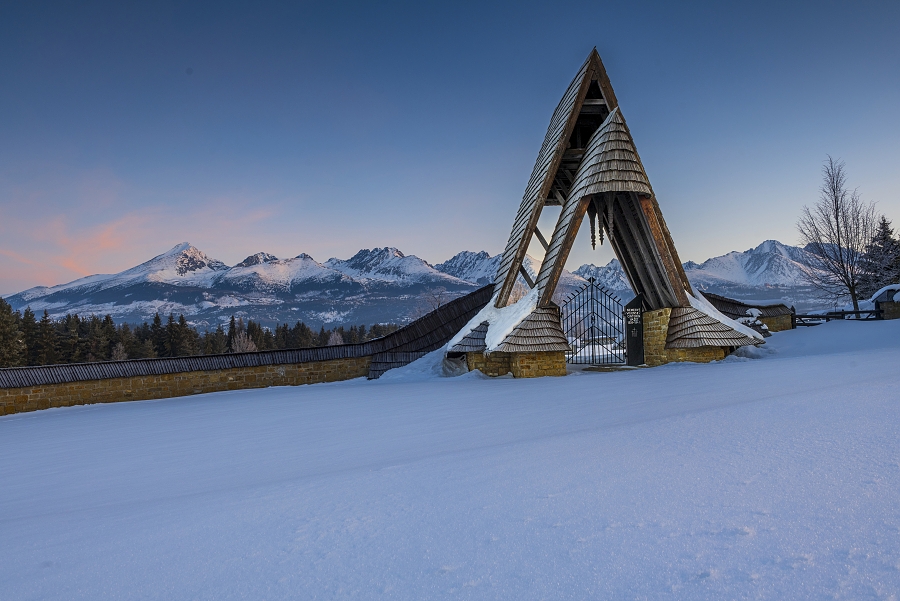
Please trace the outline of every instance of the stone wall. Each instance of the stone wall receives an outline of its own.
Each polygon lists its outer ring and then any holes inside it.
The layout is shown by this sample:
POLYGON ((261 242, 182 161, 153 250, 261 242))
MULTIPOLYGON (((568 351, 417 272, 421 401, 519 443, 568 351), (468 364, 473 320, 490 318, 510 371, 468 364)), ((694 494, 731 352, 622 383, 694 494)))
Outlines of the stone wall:
POLYGON ((778 316, 773 316, 767 317, 761 316, 757 319, 767 326, 770 332, 775 332, 792 329, 792 315, 780 315, 778 316))
POLYGON ((645 364, 649 366, 657 366, 672 362, 696 362, 705 363, 723 359, 727 355, 723 347, 709 346, 694 348, 687 348, 669 349, 665 348, 671 311, 670 307, 644 313, 644 354, 645 364))
POLYGON ((542 352, 531 352, 511 353, 511 370, 515 378, 524 378, 550 376, 563 376, 567 375, 565 351, 546 351, 542 352))
POLYGON ((468 369, 472 371, 477 369, 486 375, 494 377, 505 375, 512 372, 511 357, 509 353, 495 352, 491 353, 477 352, 468 352, 466 355, 466 361, 468 369))
POLYGON ((517 378, 552 376, 563 376, 567 374, 565 355, 563 351, 512 353, 495 352, 491 353, 473 352, 466 353, 466 360, 469 370, 477 369, 487 375, 494 377, 505 375, 510 373, 517 378))
POLYGON ((882 302, 878 303, 879 307, 884 310, 883 317, 885 319, 900 319, 900 302, 889 301, 891 302, 882 302))
POLYGON ((48 408, 111 402, 158 399, 220 391, 329 382, 364 377, 368 374, 371 356, 337 359, 296 364, 288 364, 132 377, 82 381, 22 388, 0 388, 0 415, 10 414, 48 408))

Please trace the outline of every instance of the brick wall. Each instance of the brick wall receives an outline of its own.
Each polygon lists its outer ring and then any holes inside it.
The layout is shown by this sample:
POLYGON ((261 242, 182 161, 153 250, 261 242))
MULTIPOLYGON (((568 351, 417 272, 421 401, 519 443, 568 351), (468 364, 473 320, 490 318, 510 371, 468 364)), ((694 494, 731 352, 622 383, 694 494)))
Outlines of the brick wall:
POLYGON ((671 311, 670 307, 644 313, 644 351, 645 363, 649 366, 657 366, 672 362, 699 362, 704 363, 723 359, 727 355, 723 347, 708 346, 684 349, 666 349, 665 347, 671 311))
POLYGON ((10 414, 48 408, 111 402, 158 399, 219 391, 328 382, 364 377, 368 374, 371 356, 314 362, 205 371, 85 381, 21 388, 0 388, 0 415, 10 414))

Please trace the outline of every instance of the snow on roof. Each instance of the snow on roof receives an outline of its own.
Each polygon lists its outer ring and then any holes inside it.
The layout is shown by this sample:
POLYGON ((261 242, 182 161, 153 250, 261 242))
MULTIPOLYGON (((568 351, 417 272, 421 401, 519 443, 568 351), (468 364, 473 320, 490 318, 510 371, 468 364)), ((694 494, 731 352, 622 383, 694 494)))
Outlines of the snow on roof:
POLYGON ((889 291, 893 291, 896 293, 893 297, 893 301, 898 301, 898 296, 900 296, 900 282, 896 283, 890 284, 883 287, 876 292, 870 297, 869 301, 874 303, 876 299, 884 293, 889 291))
POLYGON ((688 295, 689 302, 691 303, 692 307, 742 334, 756 339, 763 340, 763 336, 751 328, 747 326, 729 318, 716 309, 701 293, 697 292, 697 296, 688 295))
POLYGON ((490 352, 496 349, 518 324, 534 311, 537 305, 538 295, 538 289, 535 288, 517 302, 499 309, 494 306, 494 298, 477 314, 451 339, 446 348, 451 348, 458 344, 462 339, 483 322, 488 322, 489 326, 485 339, 486 351, 490 352))

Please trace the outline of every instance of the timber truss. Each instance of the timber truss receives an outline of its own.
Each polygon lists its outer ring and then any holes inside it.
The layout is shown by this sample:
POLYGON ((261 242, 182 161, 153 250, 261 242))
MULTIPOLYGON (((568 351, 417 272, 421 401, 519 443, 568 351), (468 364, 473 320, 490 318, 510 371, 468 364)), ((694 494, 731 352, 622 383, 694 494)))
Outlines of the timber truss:
POLYGON ((600 57, 594 48, 566 91, 554 113, 520 206, 497 273, 494 300, 498 308, 506 306, 518 275, 522 275, 529 286, 539 288, 538 307, 550 307, 558 282, 580 226, 586 214, 591 221, 592 243, 596 242, 597 228, 601 244, 606 237, 617 256, 635 293, 642 294, 648 309, 691 306, 688 297, 692 291, 600 57), (535 235, 546 251, 536 282, 522 267, 529 244, 535 235), (543 207, 562 206, 560 215, 549 242, 537 227, 543 207))

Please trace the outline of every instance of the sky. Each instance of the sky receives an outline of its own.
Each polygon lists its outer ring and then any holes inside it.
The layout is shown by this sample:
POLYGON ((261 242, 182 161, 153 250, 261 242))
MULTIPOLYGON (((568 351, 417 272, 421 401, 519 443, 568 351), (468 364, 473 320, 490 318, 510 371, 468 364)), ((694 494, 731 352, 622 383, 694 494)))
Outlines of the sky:
MULTIPOLYGON (((773 239, 797 244, 796 221, 803 206, 817 202, 822 163, 828 154, 845 161, 850 184, 900 227, 900 4, 893 2, 728 3, 594 2, 441 3, 175 2, 134 3, 0 2, 0 294, 124 270, 186 241, 230 266, 261 250, 286 258, 305 252, 320 260, 349 257, 362 248, 392 246, 436 264, 463 250, 502 251, 553 110, 592 47, 597 46, 683 262, 701 260, 773 239)), ((586 235, 577 240, 568 264, 604 263, 613 257, 606 246, 594 252, 586 235)), ((547 208, 540 229, 552 232, 555 212, 547 208)))

